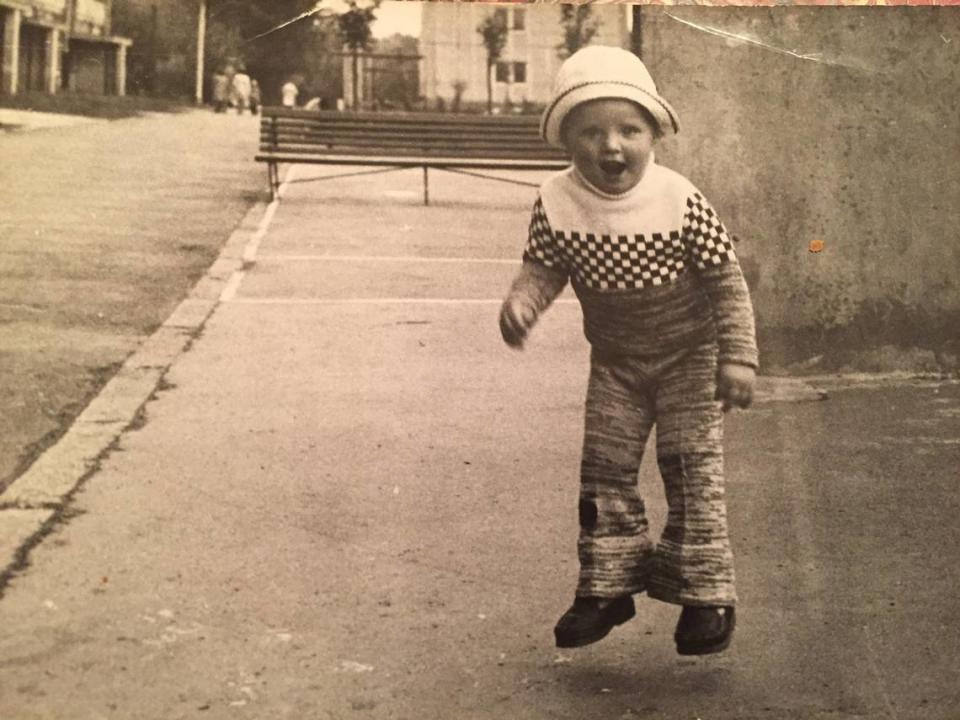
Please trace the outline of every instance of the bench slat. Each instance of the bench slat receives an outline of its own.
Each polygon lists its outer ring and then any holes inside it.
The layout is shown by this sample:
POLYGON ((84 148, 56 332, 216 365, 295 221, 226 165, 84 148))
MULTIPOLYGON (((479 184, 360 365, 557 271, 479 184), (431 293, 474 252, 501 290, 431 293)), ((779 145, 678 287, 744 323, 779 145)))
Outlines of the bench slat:
POLYGON ((284 163, 306 163, 323 164, 418 167, 425 165, 432 167, 535 170, 546 169, 563 169, 569 166, 569 162, 561 160, 494 158, 467 158, 452 156, 432 156, 428 157, 408 156, 384 156, 323 154, 317 155, 303 155, 283 153, 259 154, 254 158, 258 161, 270 161, 284 163))
POLYGON ((452 140, 473 141, 485 141, 489 142, 500 141, 519 140, 543 142, 539 135, 535 133, 524 134, 516 133, 454 133, 429 128, 418 132, 412 132, 408 130, 385 127, 376 132, 346 128, 319 127, 311 128, 289 128, 281 127, 274 129, 264 128, 261 132, 261 137, 281 139, 285 137, 326 137, 330 136, 343 137, 392 137, 413 139, 422 138, 443 138, 452 140))
POLYGON ((424 163, 428 164, 438 158, 461 158, 465 160, 483 160, 488 158, 496 161, 509 160, 513 158, 531 161, 539 161, 561 165, 569 165, 570 161, 562 157, 556 157, 548 158, 535 152, 517 153, 480 153, 476 155, 469 155, 439 151, 433 153, 396 151, 395 149, 385 149, 377 152, 359 151, 355 148, 344 148, 340 149, 319 149, 303 151, 285 150, 274 152, 264 150, 259 153, 258 157, 269 158, 290 157, 299 158, 342 157, 351 157, 359 155, 381 158, 401 157, 406 158, 422 158, 424 163))
POLYGON ((525 133, 511 132, 451 132, 447 129, 429 127, 419 128, 415 131, 405 128, 386 126, 373 130, 364 128, 317 126, 315 127, 289 127, 261 128, 260 136, 264 138, 303 137, 326 137, 330 136, 343 137, 392 137, 414 139, 427 138, 443 138, 451 140, 492 142, 503 140, 507 141, 513 139, 539 142, 545 144, 539 134, 534 132, 525 133))
POLYGON ((427 129, 421 132, 411 132, 407 130, 384 127, 375 132, 345 128, 285 128, 261 129, 261 137, 267 138, 300 137, 356 137, 360 138, 369 137, 424 138, 428 139, 437 138, 452 140, 493 142, 502 140, 507 141, 512 139, 543 142, 539 135, 534 133, 523 134, 517 133, 452 133, 439 130, 427 129))
POLYGON ((485 125, 502 126, 515 125, 522 126, 537 125, 540 117, 531 115, 474 115, 418 112, 391 112, 387 113, 340 111, 311 111, 300 109, 269 106, 262 109, 262 118, 275 117, 279 119, 308 121, 313 120, 350 121, 378 125, 386 121, 401 123, 428 123, 451 126, 458 125, 485 125))
POLYGON ((346 138, 313 139, 287 138, 282 143, 260 142, 260 149, 269 151, 290 148, 304 149, 312 147, 324 148, 331 147, 384 148, 393 148, 415 150, 433 150, 442 149, 454 154, 459 152, 468 153, 499 152, 534 152, 546 156, 565 156, 561 151, 543 147, 542 143, 527 141, 515 141, 499 143, 469 142, 452 142, 440 139, 415 141, 401 138, 395 139, 365 138, 352 139, 346 138))
POLYGON ((542 159, 545 161, 570 162, 567 158, 558 155, 548 157, 536 151, 530 150, 517 152, 494 151, 475 154, 468 154, 443 148, 432 150, 393 148, 369 149, 350 147, 342 148, 312 148, 302 149, 288 148, 280 150, 261 149, 258 154, 266 156, 271 155, 313 156, 354 155, 421 157, 454 157, 463 159, 506 158, 542 159))
POLYGON ((512 158, 554 160, 558 162, 570 162, 564 156, 559 154, 548 156, 536 149, 508 150, 486 150, 481 153, 468 153, 455 149, 440 147, 432 149, 387 147, 358 148, 354 146, 332 147, 304 146, 305 147, 287 146, 281 149, 261 148, 260 155, 267 156, 289 155, 294 156, 314 156, 355 155, 421 157, 429 158, 440 157, 468 159, 487 158, 512 158))

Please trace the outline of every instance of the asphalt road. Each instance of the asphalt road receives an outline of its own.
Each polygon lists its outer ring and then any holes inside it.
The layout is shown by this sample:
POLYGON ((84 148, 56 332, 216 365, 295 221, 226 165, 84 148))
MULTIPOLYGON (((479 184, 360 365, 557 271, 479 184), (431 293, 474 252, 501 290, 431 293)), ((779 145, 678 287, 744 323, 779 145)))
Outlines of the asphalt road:
MULTIPOLYGON (((754 410, 727 416, 728 497, 741 600, 735 644, 720 657, 680 658, 670 641, 678 609, 639 597, 637 618, 589 649, 559 652, 552 646, 552 625, 571 600, 575 578, 577 468, 587 359, 577 308, 568 294, 549 313, 522 354, 503 347, 496 326, 497 305, 516 266, 533 189, 448 176, 431 177, 432 207, 422 208, 418 172, 290 185, 265 233, 251 236, 247 265, 235 275, 202 332, 167 372, 161 392, 77 492, 56 530, 39 545, 0 601, 0 716, 7 718, 311 718, 781 720, 960 719, 960 631, 957 626, 958 495, 960 385, 921 381, 849 383, 822 379, 830 398, 814 402, 768 390, 754 410)), ((648 461, 640 475, 657 528, 665 508, 654 466, 648 461)))

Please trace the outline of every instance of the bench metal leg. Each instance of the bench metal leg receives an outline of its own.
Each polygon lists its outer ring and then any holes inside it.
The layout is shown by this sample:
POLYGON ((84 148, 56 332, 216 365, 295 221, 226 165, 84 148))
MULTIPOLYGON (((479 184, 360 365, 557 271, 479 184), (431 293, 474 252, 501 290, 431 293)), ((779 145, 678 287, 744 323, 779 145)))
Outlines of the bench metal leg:
POLYGON ((424 205, 427 206, 429 205, 429 198, 428 175, 428 168, 425 164, 423 167, 424 189, 424 205))
POLYGON ((268 167, 271 197, 271 201, 276 200, 278 195, 280 182, 279 177, 279 168, 277 163, 270 162, 268 167))

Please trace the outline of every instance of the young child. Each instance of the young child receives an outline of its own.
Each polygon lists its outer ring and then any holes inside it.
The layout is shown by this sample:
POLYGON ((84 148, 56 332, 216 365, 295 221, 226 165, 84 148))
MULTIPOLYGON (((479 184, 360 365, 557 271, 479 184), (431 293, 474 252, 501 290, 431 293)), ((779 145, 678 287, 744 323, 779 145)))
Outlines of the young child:
POLYGON ((661 135, 679 130, 675 111, 659 94, 645 66, 634 54, 620 48, 589 46, 568 57, 557 74, 553 98, 542 116, 541 133, 549 144, 567 148, 573 166, 546 179, 535 202, 521 268, 500 311, 500 328, 506 344, 519 349, 539 316, 570 281, 582 307, 584 332, 591 345, 591 367, 586 401, 579 509, 579 579, 573 604, 554 628, 558 647, 579 647, 596 641, 635 615, 632 595, 645 592, 652 598, 683 606, 674 636, 679 654, 706 654, 727 648, 734 628, 736 596, 723 490, 722 411, 751 404, 758 357, 751 300, 728 233, 702 194, 684 177, 655 163, 653 149, 661 135), (658 544, 650 538, 643 500, 638 494, 637 474, 652 426, 657 425, 657 461, 667 494, 668 521, 658 544))

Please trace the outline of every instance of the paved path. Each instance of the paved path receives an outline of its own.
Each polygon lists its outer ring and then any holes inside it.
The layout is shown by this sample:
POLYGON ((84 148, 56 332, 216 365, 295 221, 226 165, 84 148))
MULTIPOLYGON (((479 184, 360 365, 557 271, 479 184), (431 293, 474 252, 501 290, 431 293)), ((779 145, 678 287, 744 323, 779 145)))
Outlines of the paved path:
MULTIPOLYGON (((640 598, 638 618, 595 646, 562 654, 552 647, 551 625, 570 601, 575 575, 575 501, 586 356, 577 309, 568 295, 549 312, 524 354, 505 349, 496 330, 496 307, 515 267, 533 191, 447 176, 431 178, 432 208, 420 207, 419 174, 406 173, 290 185, 267 225, 249 222, 229 245, 219 304, 185 354, 177 356, 141 419, 87 478, 0 601, 0 716, 7 718, 330 718, 529 719, 636 718, 726 720, 955 719, 960 700, 960 633, 956 625, 957 493, 959 385, 922 383, 831 388, 827 402, 765 380, 763 401, 750 413, 732 414, 727 425, 730 509, 742 596, 741 621, 732 651, 714 658, 682 659, 672 649, 676 609, 640 598)), ((648 462, 640 474, 657 527, 665 511, 655 471, 648 462)))

